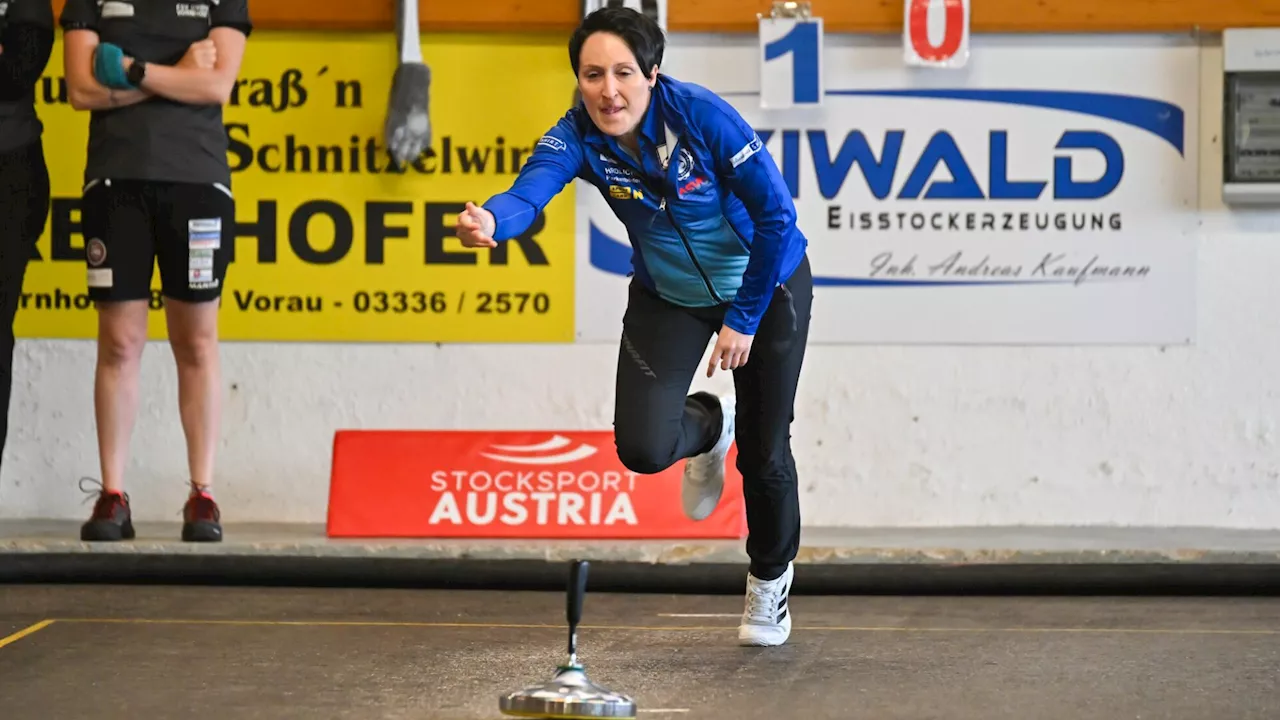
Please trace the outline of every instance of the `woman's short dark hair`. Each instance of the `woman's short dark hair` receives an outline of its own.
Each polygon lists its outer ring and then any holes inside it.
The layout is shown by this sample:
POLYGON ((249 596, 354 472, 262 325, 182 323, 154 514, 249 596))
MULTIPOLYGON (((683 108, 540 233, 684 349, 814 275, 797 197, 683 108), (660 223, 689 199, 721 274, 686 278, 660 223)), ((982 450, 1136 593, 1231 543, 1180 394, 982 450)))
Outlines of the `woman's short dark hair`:
POLYGON ((625 7, 603 7, 586 16, 570 38, 568 48, 571 65, 575 76, 579 74, 581 49, 588 37, 596 32, 608 32, 619 36, 629 47, 636 58, 642 73, 647 76, 653 67, 661 65, 665 47, 665 38, 659 25, 651 18, 631 8, 625 7))

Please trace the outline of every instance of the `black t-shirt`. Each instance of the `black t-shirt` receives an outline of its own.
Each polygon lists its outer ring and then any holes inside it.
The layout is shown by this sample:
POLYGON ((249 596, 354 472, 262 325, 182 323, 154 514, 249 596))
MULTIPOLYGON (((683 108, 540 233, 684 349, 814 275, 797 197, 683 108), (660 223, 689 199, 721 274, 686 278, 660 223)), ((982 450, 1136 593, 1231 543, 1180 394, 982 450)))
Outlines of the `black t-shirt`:
MULTIPOLYGON (((179 182, 231 184, 227 155, 228 145, 221 104, 191 105, 156 96, 130 106, 91 112, 85 180, 113 178, 179 182)), ((151 64, 176 65, 192 44, 208 37, 213 27, 233 27, 248 36, 252 30, 246 0, 67 0, 59 21, 65 31, 81 29, 96 30, 100 41, 115 44, 127 55, 151 64)))
POLYGON ((51 53, 54 37, 54 20, 51 0, 0 0, 0 71, 0 153, 6 153, 26 146, 42 136, 43 126, 36 112, 34 102, 34 88, 45 68, 51 53))

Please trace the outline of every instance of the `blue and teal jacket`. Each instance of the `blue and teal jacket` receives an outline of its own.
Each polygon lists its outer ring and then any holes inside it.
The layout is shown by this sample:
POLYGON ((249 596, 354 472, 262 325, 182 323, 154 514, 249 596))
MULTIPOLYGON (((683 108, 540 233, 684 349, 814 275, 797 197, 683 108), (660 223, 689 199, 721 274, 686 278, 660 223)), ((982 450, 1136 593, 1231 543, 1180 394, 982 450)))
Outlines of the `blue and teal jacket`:
POLYGON ((581 103, 573 108, 538 141, 511 188, 483 203, 496 218, 495 240, 507 240, 522 233, 549 202, 570 181, 579 177, 595 185, 627 228, 636 278, 659 296, 677 305, 700 307, 728 304, 724 325, 753 336, 777 286, 786 281, 805 256, 807 240, 796 225, 796 211, 787 185, 759 136, 727 102, 704 87, 659 75, 639 130, 639 159, 596 127, 581 103))

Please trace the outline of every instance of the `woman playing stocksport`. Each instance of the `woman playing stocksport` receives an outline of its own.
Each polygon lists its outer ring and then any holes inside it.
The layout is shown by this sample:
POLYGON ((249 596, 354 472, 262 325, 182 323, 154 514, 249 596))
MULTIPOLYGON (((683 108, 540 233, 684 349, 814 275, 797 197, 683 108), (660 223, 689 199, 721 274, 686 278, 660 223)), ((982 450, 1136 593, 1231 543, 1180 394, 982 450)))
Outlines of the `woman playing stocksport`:
POLYGON ((43 126, 35 107, 35 87, 51 56, 54 39, 52 0, 0 0, 0 305, 3 309, 3 338, 0 344, 0 456, 6 446, 15 343, 14 324, 27 267, 37 242, 46 228, 50 199, 50 181, 43 149, 43 126))
POLYGON ((217 326, 220 300, 236 225, 222 109, 234 86, 251 26, 246 0, 154 0, 146 2, 67 0, 60 19, 65 32, 65 70, 71 105, 91 112, 81 214, 89 294, 96 304, 99 320, 95 405, 103 489, 90 519, 82 527, 82 539, 103 541, 133 538, 131 509, 123 488, 128 446, 138 403, 140 356, 146 340, 152 274, 158 262, 170 346, 177 364, 179 406, 187 447, 190 493, 184 508, 183 540, 221 541, 220 511, 211 494, 219 424, 220 384, 217 326))
POLYGON ((615 440, 620 461, 636 473, 657 473, 687 457, 682 491, 684 512, 696 520, 707 517, 720 499, 728 447, 736 439, 749 527, 747 593, 738 640, 747 645, 778 645, 788 640, 792 619, 787 605, 800 533, 797 475, 790 445, 790 424, 807 338, 813 292, 805 238, 796 226, 795 207, 780 172, 758 136, 730 105, 704 88, 658 73, 665 47, 661 28, 642 14, 626 8, 605 8, 589 14, 569 40, 569 57, 582 98, 538 143, 510 189, 477 206, 469 202, 458 220, 457 235, 467 247, 489 247, 520 234, 564 186, 577 176, 595 184, 629 232, 635 273, 630 284, 616 372, 615 440), (733 372, 736 396, 717 397, 706 392, 688 393, 712 334, 717 336, 707 367, 709 378, 717 368, 733 372))

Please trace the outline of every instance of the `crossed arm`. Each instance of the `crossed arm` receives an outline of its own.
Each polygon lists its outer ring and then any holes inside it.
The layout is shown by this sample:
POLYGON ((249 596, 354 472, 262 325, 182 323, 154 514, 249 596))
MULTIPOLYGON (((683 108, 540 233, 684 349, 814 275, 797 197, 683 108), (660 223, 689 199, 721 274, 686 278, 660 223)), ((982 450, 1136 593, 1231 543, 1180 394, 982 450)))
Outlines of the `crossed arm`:
MULTIPOLYGON (((188 104, 222 104, 228 101, 240 69, 247 37, 240 30, 224 27, 215 27, 208 38, 216 46, 216 62, 212 68, 197 67, 191 49, 177 65, 170 66, 148 63, 146 76, 139 89, 118 90, 104 86, 96 80, 93 70, 94 53, 100 42, 98 34, 92 30, 78 29, 66 31, 64 38, 64 62, 70 104, 77 110, 92 110, 116 108, 138 103, 157 96, 188 104)), ((133 59, 126 56, 121 63, 126 70, 131 66, 133 59)))

